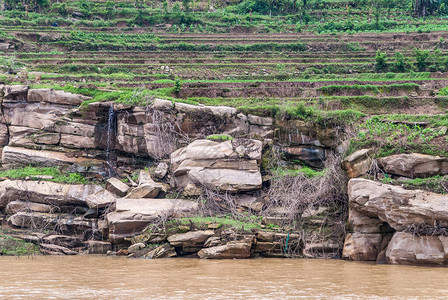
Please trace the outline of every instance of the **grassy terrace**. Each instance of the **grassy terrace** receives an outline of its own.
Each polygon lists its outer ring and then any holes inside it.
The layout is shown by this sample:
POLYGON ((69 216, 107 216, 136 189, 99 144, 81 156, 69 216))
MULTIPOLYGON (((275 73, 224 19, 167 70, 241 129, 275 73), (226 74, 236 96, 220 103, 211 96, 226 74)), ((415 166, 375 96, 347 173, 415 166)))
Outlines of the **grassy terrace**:
MULTIPOLYGON (((411 1, 377 1, 349 0, 299 1, 295 7, 283 2, 271 3, 255 0, 247 0, 230 3, 189 2, 97 1, 81 0, 30 7, 28 14, 19 4, 0 13, 0 39, 3 46, 0 55, 0 76, 5 83, 25 83, 37 87, 50 87, 93 96, 93 101, 115 101, 144 105, 154 96, 194 104, 234 106, 245 112, 305 119, 310 120, 314 117, 335 119, 339 122, 361 120, 363 127, 373 114, 394 121, 400 113, 402 122, 420 116, 446 116, 448 109, 448 94, 444 88, 448 86, 448 12, 446 3, 425 17, 410 9, 411 1), (144 92, 136 98, 135 89, 144 92)), ((367 135, 353 142, 359 147, 372 144, 375 138, 367 135)), ((444 127, 445 121, 429 123, 430 128, 444 127)), ((415 149, 409 143, 400 148, 399 152, 415 149)), ((444 140, 443 135, 432 139, 440 145, 444 140)), ((427 148, 422 150, 427 153, 441 151, 427 148)))

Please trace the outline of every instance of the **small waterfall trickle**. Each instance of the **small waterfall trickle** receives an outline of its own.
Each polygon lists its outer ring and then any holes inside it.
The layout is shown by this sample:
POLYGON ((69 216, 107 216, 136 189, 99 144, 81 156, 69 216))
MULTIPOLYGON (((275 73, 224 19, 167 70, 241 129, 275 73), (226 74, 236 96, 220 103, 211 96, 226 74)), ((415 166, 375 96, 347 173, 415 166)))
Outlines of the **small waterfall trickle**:
POLYGON ((110 155, 112 144, 112 139, 115 137, 114 128, 115 115, 113 103, 111 103, 109 108, 108 115, 107 128, 107 132, 106 139, 107 137, 106 144, 106 161, 109 162, 110 160, 110 155))

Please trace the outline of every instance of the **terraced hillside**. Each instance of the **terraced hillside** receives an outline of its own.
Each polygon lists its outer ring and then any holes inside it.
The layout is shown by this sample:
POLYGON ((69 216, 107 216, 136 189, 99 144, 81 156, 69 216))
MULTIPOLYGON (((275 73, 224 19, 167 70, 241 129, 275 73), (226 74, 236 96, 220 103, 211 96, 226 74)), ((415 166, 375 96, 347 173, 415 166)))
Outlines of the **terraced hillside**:
MULTIPOLYGON (((230 217, 246 223, 246 228, 271 229, 295 234, 297 253, 286 253, 285 244, 274 249, 277 256, 341 257, 346 231, 354 231, 345 246, 347 252, 358 235, 374 229, 375 241, 390 238, 394 232, 406 234, 411 230, 427 236, 436 229, 417 224, 396 225, 400 220, 384 218, 381 211, 371 211, 354 202, 359 213, 376 216, 371 228, 362 217, 353 214, 347 227, 348 207, 355 186, 394 185, 437 193, 441 199, 447 195, 448 117, 448 28, 443 5, 429 16, 419 17, 419 8, 409 9, 410 1, 346 1, 302 1, 302 6, 289 6, 258 1, 193 3, 88 1, 84 0, 48 5, 10 8, 0 13, 0 77, 4 84, 1 123, 4 175, 9 178, 26 179, 26 171, 37 177, 43 171, 27 168, 27 164, 64 167, 59 170, 44 170, 65 182, 103 184, 113 197, 96 185, 91 189, 105 194, 76 200, 83 212, 97 224, 106 222, 99 239, 110 241, 115 247, 160 233, 151 213, 140 219, 125 219, 143 206, 133 188, 146 193, 144 198, 162 198, 160 206, 167 205, 168 198, 183 197, 190 208, 201 208, 202 217, 230 217), (146 190, 153 180, 137 186, 138 170, 146 167, 154 178, 156 163, 169 163, 164 175, 156 179, 157 193, 149 197, 146 190), (136 198, 135 206, 109 211, 125 195, 136 198), (116 191, 108 180, 112 175, 125 182, 125 191, 116 191), (395 154, 410 167, 400 171, 395 154), (207 176, 199 175, 198 166, 208 171, 207 176), (25 168, 9 173, 16 163, 25 168), (382 182, 367 185, 369 178, 382 182), (73 178, 61 176, 66 172, 75 174, 73 178), (360 177, 347 186, 348 178, 360 177), (420 163, 431 170, 420 171, 420 163)), ((378 244, 373 251, 357 248, 344 257, 361 260, 366 257, 357 252, 367 251, 369 260, 376 260, 382 250, 378 244)), ((27 217, 11 208, 10 222, 16 227, 27 217)), ((259 234, 261 244, 266 236, 259 234)))

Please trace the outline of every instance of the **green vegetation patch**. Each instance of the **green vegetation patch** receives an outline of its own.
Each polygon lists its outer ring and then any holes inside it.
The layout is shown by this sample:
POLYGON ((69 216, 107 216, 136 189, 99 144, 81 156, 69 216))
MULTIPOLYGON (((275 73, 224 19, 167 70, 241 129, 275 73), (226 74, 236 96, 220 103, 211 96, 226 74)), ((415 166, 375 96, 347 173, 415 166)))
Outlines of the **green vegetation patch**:
POLYGON ((421 87, 417 84, 413 83, 405 83, 401 84, 381 85, 369 85, 371 84, 363 85, 336 85, 322 86, 316 90, 326 95, 331 95, 340 93, 367 92, 374 93, 372 94, 389 93, 395 91, 419 91, 421 87))
POLYGON ((381 179, 382 182, 388 184, 399 185, 407 189, 420 189, 430 191, 435 193, 444 194, 448 194, 448 177, 446 174, 445 176, 437 175, 437 176, 426 178, 418 178, 407 180, 396 180, 389 178, 385 178, 381 179))
POLYGON ((87 180, 80 174, 76 173, 63 173, 59 168, 55 167, 35 167, 30 166, 22 168, 5 170, 6 171, 0 171, 0 177, 6 177, 12 179, 25 179, 27 178, 31 179, 65 183, 74 184, 87 184, 87 180), (42 178, 39 176, 50 176, 53 178, 42 178))
MULTIPOLYGON (((382 157, 395 154, 416 152, 431 155, 437 155, 448 156, 448 143, 446 135, 446 131, 439 128, 429 127, 416 123, 400 123, 390 121, 395 120, 400 116, 404 119, 404 115, 391 115, 393 116, 376 116, 369 119, 365 122, 361 124, 357 127, 358 132, 357 136, 352 139, 348 152, 351 153, 358 149, 369 148, 373 147, 377 149, 377 157, 382 157), (383 120, 387 117, 390 117, 390 120, 383 120)), ((445 124, 446 120, 444 117, 444 120, 432 121, 436 124, 445 124)), ((412 120, 418 120, 420 116, 408 117, 412 120)))
POLYGON ((3 255, 21 256, 26 255, 38 254, 39 250, 38 246, 34 244, 25 242, 24 240, 12 237, 2 230, 0 230, 0 254, 3 255))
POLYGON ((293 177, 296 176, 303 175, 309 178, 317 177, 321 177, 325 175, 325 170, 317 171, 309 167, 305 166, 303 168, 297 169, 276 168, 272 170, 272 174, 276 177, 280 177, 289 176, 293 177))
POLYGON ((220 228, 230 228, 240 230, 245 230, 249 231, 253 229, 262 229, 260 222, 262 218, 253 216, 247 217, 242 220, 236 220, 230 216, 222 217, 205 217, 197 216, 199 217, 184 218, 178 219, 171 221, 171 225, 187 225, 194 224, 199 227, 209 224, 218 224, 220 228))
POLYGON ((211 135, 207 136, 208 141, 209 140, 218 141, 226 141, 235 139, 231 136, 224 134, 220 135, 211 135))

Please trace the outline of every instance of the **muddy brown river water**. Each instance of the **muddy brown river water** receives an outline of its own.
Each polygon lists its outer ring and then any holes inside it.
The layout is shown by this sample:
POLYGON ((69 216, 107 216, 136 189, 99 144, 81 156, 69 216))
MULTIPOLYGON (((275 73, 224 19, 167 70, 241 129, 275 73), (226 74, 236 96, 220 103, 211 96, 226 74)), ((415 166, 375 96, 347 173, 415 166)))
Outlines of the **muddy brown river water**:
POLYGON ((91 256, 56 257, 44 256, 31 258, 0 257, 0 299, 7 299, 243 299, 440 299, 448 299, 448 268, 381 265, 330 260, 274 259, 223 260, 177 259, 143 260, 114 257, 91 256))

